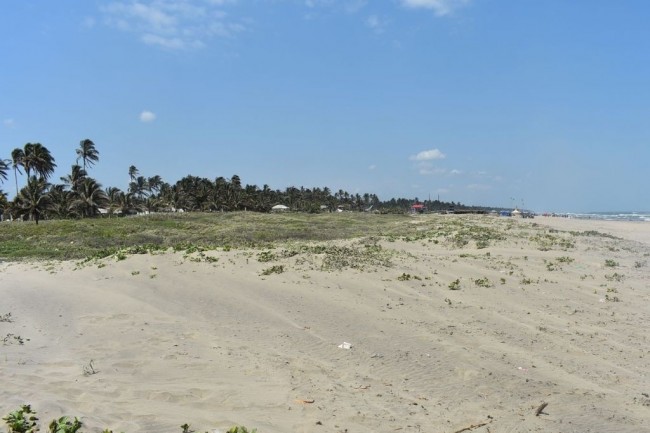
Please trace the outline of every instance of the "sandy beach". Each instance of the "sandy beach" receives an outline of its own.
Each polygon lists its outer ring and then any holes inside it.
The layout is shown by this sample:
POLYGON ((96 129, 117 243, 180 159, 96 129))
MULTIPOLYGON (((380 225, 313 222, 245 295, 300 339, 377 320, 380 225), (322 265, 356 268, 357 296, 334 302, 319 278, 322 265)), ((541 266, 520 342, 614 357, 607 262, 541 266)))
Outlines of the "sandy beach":
POLYGON ((223 432, 236 424, 258 429, 259 433, 320 432, 582 432, 650 432, 650 223, 611 222, 539 217, 533 220, 453 215, 412 217, 424 236, 417 238, 384 237, 309 244, 280 244, 271 249, 146 254, 81 262, 0 262, 0 338, 1 416, 29 402, 44 422, 63 415, 80 416, 87 432, 180 432, 180 425, 187 422, 198 432, 223 432), (457 219, 467 227, 484 227, 492 237, 487 247, 472 240, 465 244, 441 228, 457 219))

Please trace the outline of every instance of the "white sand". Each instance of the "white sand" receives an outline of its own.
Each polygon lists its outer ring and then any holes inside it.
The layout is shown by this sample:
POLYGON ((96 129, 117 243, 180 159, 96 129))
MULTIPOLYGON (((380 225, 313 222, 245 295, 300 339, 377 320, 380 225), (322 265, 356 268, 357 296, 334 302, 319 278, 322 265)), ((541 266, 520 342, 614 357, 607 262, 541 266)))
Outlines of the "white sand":
MULTIPOLYGON (((382 241, 383 248, 395 251, 390 267, 321 271, 318 256, 298 255, 260 264, 255 250, 208 253, 219 259, 217 263, 195 262, 179 253, 131 256, 125 260, 105 259, 79 268, 76 263, 0 264, 0 316, 11 312, 14 322, 0 322, 0 339, 10 333, 29 340, 22 345, 12 338, 0 346, 0 416, 29 402, 44 422, 65 414, 81 416, 87 431, 180 432, 180 424, 188 422, 198 431, 224 431, 237 423, 262 432, 461 432, 594 432, 650 432, 650 262, 650 224, 593 222, 550 218, 515 221, 508 238, 482 250, 471 244, 457 250, 444 241, 382 241), (548 225, 558 230, 595 230, 625 239, 545 233, 574 241, 575 246, 564 250, 558 244, 543 252, 530 238, 548 225), (285 273, 261 276, 262 269, 284 264, 285 273), (82 367, 94 359, 95 374, 84 376, 82 367), (480 287, 473 280, 487 278, 492 287, 480 287), (459 278, 461 290, 449 290, 449 284, 459 278), (543 402, 549 404, 540 416, 534 413, 543 402), (604 266, 607 259, 619 264, 614 268, 604 266), (336 347, 350 341, 351 351, 336 347), (397 278, 406 273, 413 278, 403 281, 397 278)), ((482 223, 504 227, 510 222, 483 216, 482 223)), ((431 228, 432 220, 423 217, 413 221, 431 228)))

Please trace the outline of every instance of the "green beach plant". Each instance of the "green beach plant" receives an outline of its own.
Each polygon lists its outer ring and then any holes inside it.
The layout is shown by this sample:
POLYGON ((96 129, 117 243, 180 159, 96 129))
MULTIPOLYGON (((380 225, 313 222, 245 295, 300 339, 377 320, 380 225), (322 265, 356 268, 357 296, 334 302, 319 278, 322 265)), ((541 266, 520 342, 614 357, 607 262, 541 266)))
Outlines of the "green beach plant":
POLYGON ((79 431, 82 426, 82 422, 76 417, 73 419, 67 416, 63 416, 53 420, 49 425, 48 433, 75 433, 79 431))
POLYGON ((6 422, 8 429, 8 433, 36 433, 38 430, 36 412, 32 410, 30 405, 24 404, 19 409, 9 413, 2 419, 6 422))
MULTIPOLYGON (((33 411, 30 405, 25 404, 18 409, 8 414, 2 418, 5 422, 8 429, 8 433, 36 433, 40 430, 37 424, 38 418, 35 411, 33 411)), ((63 416, 57 419, 53 419, 48 426, 47 433, 80 433, 80 430, 83 425, 82 421, 76 417, 63 416)), ((236 425, 230 428, 226 433, 256 433, 257 429, 250 430, 243 426, 236 425)), ((195 433, 187 422, 180 426, 182 433, 195 433)), ((100 433, 113 433, 113 430, 106 428, 100 433)))

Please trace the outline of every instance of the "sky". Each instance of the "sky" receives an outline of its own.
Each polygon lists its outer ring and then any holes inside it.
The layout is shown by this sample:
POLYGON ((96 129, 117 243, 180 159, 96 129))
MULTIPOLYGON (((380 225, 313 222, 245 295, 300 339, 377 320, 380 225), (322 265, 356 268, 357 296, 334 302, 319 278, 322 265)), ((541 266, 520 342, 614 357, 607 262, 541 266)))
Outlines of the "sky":
MULTIPOLYGON (((171 184, 188 174, 209 178, 239 176, 244 184, 269 185, 272 189, 325 187, 356 193, 375 193, 384 201, 393 197, 445 200, 471 205, 522 207, 539 212, 650 211, 650 25, 650 2, 643 0, 62 0, 3 0, 0 4, 0 158, 9 159, 12 150, 29 142, 40 142, 52 152, 58 166, 52 182, 70 172, 80 140, 92 139, 100 153, 100 162, 88 171, 105 187, 128 188, 128 167, 134 164, 145 177, 158 175, 171 184)), ((12 174, 0 187, 14 197, 15 185, 12 174)))

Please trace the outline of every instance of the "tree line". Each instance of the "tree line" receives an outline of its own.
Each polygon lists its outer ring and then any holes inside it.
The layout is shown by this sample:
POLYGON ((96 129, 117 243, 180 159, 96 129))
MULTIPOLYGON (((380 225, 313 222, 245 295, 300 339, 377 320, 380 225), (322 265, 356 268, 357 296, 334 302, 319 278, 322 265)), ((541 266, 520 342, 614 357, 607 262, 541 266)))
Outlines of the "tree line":
MULTIPOLYGON (((60 183, 51 183, 50 179, 57 167, 55 159, 47 148, 39 143, 29 143, 12 151, 10 159, 0 159, 0 182, 6 187, 12 171, 16 194, 12 201, 8 199, 8 194, 0 189, 0 213, 6 218, 32 220, 36 222, 43 219, 96 217, 101 214, 124 216, 141 212, 190 211, 231 211, 246 210, 269 213, 274 205, 283 204, 293 211, 308 212, 333 211, 339 209, 359 211, 405 212, 416 200, 399 198, 383 202, 373 193, 353 194, 343 190, 333 191, 329 187, 272 189, 266 184, 261 187, 242 183, 238 175, 227 178, 221 176, 211 179, 189 175, 172 184, 165 182, 159 175, 143 176, 133 164, 128 169, 129 183, 126 192, 116 187, 103 188, 99 182, 89 175, 89 171, 99 160, 99 153, 93 140, 83 139, 75 150, 77 157, 68 174, 60 178, 60 183), (26 178, 23 186, 19 187, 19 175, 26 178)), ((431 210, 442 210, 450 207, 463 208, 462 204, 441 202, 437 200, 423 202, 431 210)))

